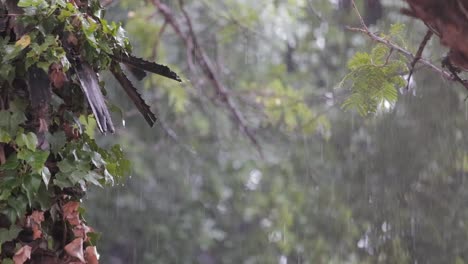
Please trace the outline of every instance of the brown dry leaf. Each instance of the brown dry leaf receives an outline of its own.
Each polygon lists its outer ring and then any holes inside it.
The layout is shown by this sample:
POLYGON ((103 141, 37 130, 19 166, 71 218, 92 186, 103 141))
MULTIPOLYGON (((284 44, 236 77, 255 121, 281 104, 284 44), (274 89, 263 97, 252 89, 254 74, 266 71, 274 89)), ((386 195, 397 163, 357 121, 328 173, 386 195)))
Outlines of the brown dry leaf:
POLYGON ((80 203, 75 201, 70 201, 68 202, 62 206, 63 211, 64 215, 66 215, 72 212, 77 211, 80 205, 80 203))
POLYGON ((30 217, 31 217, 32 220, 34 220, 34 222, 40 225, 45 219, 44 216, 44 212, 40 211, 33 211, 30 217))
POLYGON ((80 0, 70 0, 70 2, 75 4, 75 5, 79 7, 83 6, 83 5, 80 0))
POLYGON ((35 211, 29 216, 28 217, 28 222, 30 222, 30 225, 33 231, 33 238, 34 240, 42 237, 41 223, 44 221, 44 212, 39 211, 35 211))
POLYGON ((64 248, 68 255, 69 255, 78 259, 82 262, 85 263, 83 249, 83 239, 81 238, 77 238, 65 246, 65 248, 64 248))
POLYGON ((49 79, 54 87, 57 88, 61 88, 63 87, 65 82, 67 79, 66 75, 63 71, 63 68, 61 64, 57 63, 53 63, 50 67, 49 74, 49 79))
POLYGON ((87 240, 86 231, 84 227, 82 226, 84 225, 76 225, 78 226, 73 227, 73 232, 75 237, 78 237, 83 238, 84 242, 85 241, 87 240))
POLYGON ((67 43, 73 45, 73 46, 77 46, 78 44, 78 40, 76 36, 74 34, 70 33, 69 35, 68 33, 67 39, 67 43))
POLYGON ((85 258, 88 264, 98 264, 99 262, 99 255, 95 246, 88 246, 85 251, 85 258))
POLYGON ((33 240, 35 240, 42 237, 42 232, 40 228, 41 227, 36 226, 38 225, 33 225, 32 229, 33 231, 33 240))
POLYGON ((47 121, 43 118, 39 118, 39 127, 38 131, 39 133, 43 133, 48 131, 48 125, 47 121))
POLYGON ((71 201, 63 205, 63 215, 64 219, 68 221, 72 226, 76 226, 80 224, 81 222, 79 218, 79 214, 78 209, 80 204, 79 202, 71 201))
POLYGON ((31 258, 31 252, 32 248, 30 246, 26 245, 25 245, 17 251, 13 257, 14 264, 22 264, 26 262, 27 260, 31 258))
POLYGON ((80 16, 75 16, 76 17, 72 20, 72 24, 74 27, 78 27, 81 26, 81 21, 79 17, 80 16))
POLYGON ((81 223, 81 224, 74 227, 73 228, 73 232, 75 237, 79 237, 83 238, 83 240, 87 242, 89 241, 89 237, 86 235, 90 232, 91 232, 95 231, 90 227, 89 227, 83 223, 81 223))

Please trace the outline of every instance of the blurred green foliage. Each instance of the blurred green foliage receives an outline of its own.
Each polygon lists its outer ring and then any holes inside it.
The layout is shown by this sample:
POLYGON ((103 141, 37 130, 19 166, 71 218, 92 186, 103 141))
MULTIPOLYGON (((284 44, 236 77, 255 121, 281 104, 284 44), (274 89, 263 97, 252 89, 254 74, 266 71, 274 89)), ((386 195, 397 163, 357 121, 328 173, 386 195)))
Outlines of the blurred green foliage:
MULTIPOLYGON (((146 80, 145 98, 151 98, 159 113, 160 123, 156 129, 148 129, 128 105, 125 112, 126 127, 119 129, 116 138, 103 138, 101 142, 120 140, 133 164, 133 176, 122 186, 100 192, 92 192, 89 198, 89 218, 103 234, 101 253, 104 263, 421 263, 468 263, 468 250, 464 245, 468 237, 468 185, 465 166, 468 142, 464 134, 467 129, 466 109, 460 89, 425 71, 417 72, 413 92, 398 96, 398 89, 407 85, 399 74, 408 70, 397 53, 391 53, 385 46, 373 45, 363 36, 345 30, 344 25, 358 24, 357 18, 329 0, 303 1, 235 1, 221 0, 185 1, 185 7, 192 20, 199 41, 216 63, 218 72, 261 143, 264 154, 262 159, 216 99, 212 87, 189 72, 185 48, 176 34, 167 26, 161 35, 164 19, 152 6, 141 1, 125 0, 111 7, 107 15, 122 20, 138 53, 144 57, 154 56, 161 62, 179 66, 178 72, 186 72, 182 87, 156 77, 146 80), (364 119, 354 110, 343 112, 342 103, 362 114, 376 113, 364 119), (393 105, 378 109, 383 100, 393 105), (176 139, 168 135, 168 130, 177 134, 176 139), (372 77, 361 75, 362 71, 370 73, 372 77)), ((385 15, 376 26, 401 45, 415 50, 424 27, 399 14, 400 3, 387 1, 385 15), (406 29, 393 25, 407 24, 406 29)), ((166 1, 182 24, 184 20, 177 3, 166 1)), ((435 61, 443 53, 435 43, 429 43, 435 61)), ((119 93, 109 94, 118 101, 119 93)))

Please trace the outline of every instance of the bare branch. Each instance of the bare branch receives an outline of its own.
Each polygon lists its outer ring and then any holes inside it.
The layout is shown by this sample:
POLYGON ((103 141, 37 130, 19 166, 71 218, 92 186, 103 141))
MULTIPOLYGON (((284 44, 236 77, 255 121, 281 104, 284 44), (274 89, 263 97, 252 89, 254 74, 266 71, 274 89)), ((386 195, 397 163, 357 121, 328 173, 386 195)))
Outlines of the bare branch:
POLYGON ((367 26, 364 21, 364 20, 359 11, 354 0, 350 1, 352 2, 353 9, 354 9, 360 21, 360 23, 362 27, 365 31, 369 32, 369 30, 367 26))
POLYGON ((410 72, 407 79, 407 85, 406 89, 408 90, 409 89, 409 85, 412 75, 413 75, 416 63, 421 59, 422 55, 424 49, 431 37, 432 37, 433 33, 431 30, 428 30, 419 47, 415 57, 411 63, 410 72))
POLYGON ((170 25, 175 32, 183 41, 187 49, 187 53, 189 69, 190 71, 194 72, 195 68, 194 64, 196 63, 200 68, 204 74, 205 77, 215 90, 218 98, 223 103, 224 103, 242 132, 244 133, 255 146, 262 156, 262 152, 260 146, 253 132, 248 126, 242 113, 229 95, 229 90, 225 87, 215 69, 212 62, 201 45, 199 45, 196 34, 194 31, 191 19, 184 7, 183 1, 179 0, 180 7, 186 23, 185 25, 188 29, 188 33, 184 33, 179 24, 176 20, 171 9, 166 5, 157 0, 152 0, 152 2, 158 10, 164 17, 166 22, 170 25))

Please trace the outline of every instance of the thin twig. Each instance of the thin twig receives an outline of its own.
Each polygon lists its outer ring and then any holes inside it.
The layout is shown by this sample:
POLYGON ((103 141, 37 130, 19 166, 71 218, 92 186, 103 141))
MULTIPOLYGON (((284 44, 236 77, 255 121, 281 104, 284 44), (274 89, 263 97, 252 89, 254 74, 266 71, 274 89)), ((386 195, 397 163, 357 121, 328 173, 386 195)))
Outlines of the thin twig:
POLYGON ((420 45, 417 52, 415 57, 412 62, 410 68, 410 73, 408 74, 406 90, 410 89, 409 88, 410 81, 414 72, 416 63, 421 59, 423 51, 431 37, 432 37, 433 33, 431 30, 428 30, 420 45))
POLYGON ((354 0, 351 1, 354 9, 356 13, 357 14, 360 21, 360 23, 363 29, 367 31, 368 33, 369 31, 369 30, 367 26, 364 21, 364 20, 359 11, 354 0))
POLYGON ((243 115, 229 95, 229 91, 223 84, 215 70, 210 58, 206 54, 205 50, 199 44, 190 18, 184 7, 183 1, 179 0, 180 7, 188 29, 188 33, 186 35, 181 29, 181 27, 175 19, 171 9, 166 5, 157 0, 151 0, 161 14, 163 15, 168 24, 172 27, 175 32, 184 42, 186 46, 188 55, 189 67, 191 71, 195 71, 193 64, 192 59, 196 59, 193 61, 199 65, 206 78, 214 88, 218 96, 218 99, 226 105, 233 118, 238 125, 240 129, 249 139, 255 146, 263 157, 261 148, 254 134, 247 125, 243 115))
POLYGON ((160 42, 160 40, 165 31, 167 25, 167 21, 164 21, 164 23, 160 29, 158 33, 158 36, 154 45, 152 49, 152 53, 151 58, 152 61, 157 61, 157 54, 160 42))

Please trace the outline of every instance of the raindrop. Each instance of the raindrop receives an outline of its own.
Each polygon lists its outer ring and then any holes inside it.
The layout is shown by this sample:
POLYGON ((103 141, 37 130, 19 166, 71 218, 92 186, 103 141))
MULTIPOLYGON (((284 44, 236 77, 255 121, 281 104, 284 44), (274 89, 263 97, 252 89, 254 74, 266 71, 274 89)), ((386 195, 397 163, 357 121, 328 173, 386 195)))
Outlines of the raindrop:
POLYGON ((260 182, 262 177, 262 173, 259 170, 255 169, 250 172, 250 176, 246 184, 246 188, 250 190, 256 190, 260 182))
POLYGON ((287 264, 288 262, 287 257, 283 255, 282 255, 279 260, 279 264, 287 264))

